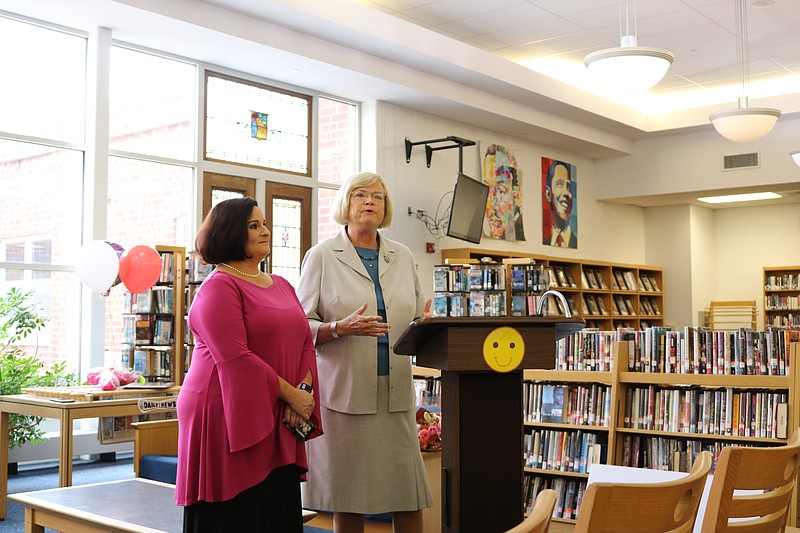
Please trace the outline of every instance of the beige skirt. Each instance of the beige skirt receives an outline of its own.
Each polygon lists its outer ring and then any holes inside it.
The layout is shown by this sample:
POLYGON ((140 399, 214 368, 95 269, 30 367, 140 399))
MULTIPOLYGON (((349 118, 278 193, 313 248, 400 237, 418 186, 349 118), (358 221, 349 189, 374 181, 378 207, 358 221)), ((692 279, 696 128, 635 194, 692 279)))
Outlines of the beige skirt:
POLYGON ((418 510, 433 506, 432 495, 418 443, 414 411, 388 412, 388 376, 378 376, 378 413, 365 415, 347 414, 330 410, 323 407, 321 411, 324 435, 307 442, 309 469, 306 482, 302 484, 303 506, 308 509, 365 514, 418 510))

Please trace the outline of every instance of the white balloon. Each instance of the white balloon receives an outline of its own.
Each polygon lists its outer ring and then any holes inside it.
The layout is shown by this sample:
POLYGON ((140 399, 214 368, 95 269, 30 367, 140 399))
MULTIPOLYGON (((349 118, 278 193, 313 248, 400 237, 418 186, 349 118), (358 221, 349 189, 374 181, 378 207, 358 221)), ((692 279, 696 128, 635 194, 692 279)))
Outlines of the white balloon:
POLYGON ((77 273, 82 283, 94 292, 102 293, 108 290, 117 278, 119 270, 119 256, 112 246, 104 240, 96 240, 86 243, 81 247, 77 264, 77 273))

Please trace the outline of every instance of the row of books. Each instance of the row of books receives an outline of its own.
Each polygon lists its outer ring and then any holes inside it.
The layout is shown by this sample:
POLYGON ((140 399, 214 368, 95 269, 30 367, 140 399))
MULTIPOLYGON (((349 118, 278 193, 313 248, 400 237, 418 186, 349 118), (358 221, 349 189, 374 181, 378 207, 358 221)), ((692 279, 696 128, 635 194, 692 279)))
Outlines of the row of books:
POLYGON ((441 381, 438 379, 431 378, 429 379, 414 379, 416 398, 416 404, 419 406, 441 406, 441 381))
POLYGON ((505 290, 506 284, 504 266, 499 264, 478 264, 474 265, 435 265, 433 274, 434 292, 461 292, 495 290, 505 290))
POLYGON ((432 300, 431 317, 497 317, 506 315, 505 292, 501 291, 476 291, 468 293, 443 293, 435 294, 432 300))
POLYGON ((524 484, 526 513, 531 513, 533 502, 537 494, 546 489, 552 489, 560 493, 552 516, 556 518, 577 519, 579 509, 586 487, 586 480, 555 478, 551 476, 526 476, 524 484))
POLYGON ((597 329, 589 329, 585 328, 556 342, 556 360, 554 368, 558 370, 581 371, 611 371, 613 367, 613 346, 619 334, 615 331, 601 331, 597 329))
POLYGON ((611 403, 610 386, 602 384, 559 385, 537 382, 525 382, 523 388, 523 414, 525 422, 539 422, 608 427, 610 423, 611 403))
POLYGON ((765 276, 765 290, 798 290, 800 286, 797 274, 791 274, 787 273, 782 275, 772 274, 765 276))
POLYGON ((597 434, 579 430, 572 431, 543 429, 534 431, 524 436, 525 467, 529 468, 564 472, 587 473, 591 470, 591 464, 602 462, 607 444, 606 442, 600 442, 597 434))
POLYGON ((623 415, 625 428, 682 433, 770 438, 786 438, 788 392, 748 390, 737 390, 729 387, 723 389, 667 388, 651 385, 646 387, 629 387, 626 391, 623 415))
POLYGON ((789 296, 772 294, 768 294, 766 297, 766 310, 796 310, 800 309, 800 297, 796 296, 789 296))
POLYGON ((550 283, 550 287, 563 288, 577 288, 577 285, 573 276, 571 268, 562 266, 553 265, 547 267, 549 272, 548 276, 550 283))
MULTIPOLYGON (((175 255, 171 252, 164 252, 160 252, 162 264, 161 272, 157 281, 157 283, 173 283, 175 278, 175 255)), ((182 269, 184 265, 180 265, 182 269)))
POLYGON ((194 254, 189 254, 186 260, 187 264, 187 281, 189 282, 198 283, 203 281, 213 270, 215 266, 204 263, 194 254))
POLYGON ((172 373, 172 354, 170 350, 141 349, 133 350, 133 370, 149 379, 160 378, 171 379, 172 373))
POLYGON ((778 315, 767 317, 768 326, 779 328, 790 328, 788 327, 797 328, 800 324, 800 314, 790 314, 784 315, 778 315))
POLYGON ((547 290, 550 285, 548 273, 545 266, 541 264, 522 264, 520 265, 512 265, 511 270, 511 287, 512 291, 541 293, 547 290))
POLYGON ((123 316, 123 325, 121 339, 121 344, 136 345, 171 345, 173 338, 173 325, 172 318, 157 318, 151 315, 149 316, 135 315, 137 316, 123 316))
MULTIPOLYGON (((695 440, 678 439, 665 437, 650 437, 639 435, 624 435, 623 443, 622 466, 634 467, 681 472, 689 472, 697 456, 704 451, 710 451, 713 457, 712 472, 715 469, 720 453, 727 443, 695 440)), ((736 446, 750 446, 738 442, 736 446)))
POLYGON ((123 298, 122 313, 151 314, 172 314, 174 298, 173 289, 168 287, 161 287, 157 286, 149 290, 136 294, 125 292, 123 298))
POLYGON ((512 294, 511 299, 511 316, 531 316, 535 315, 540 301, 540 296, 536 294, 512 294))
POLYGON ((618 333, 628 341, 628 371, 644 372, 745 375, 787 375, 789 370, 790 342, 798 339, 799 331, 773 328, 761 332, 751 328, 739 328, 735 331, 718 331, 703 327, 686 326, 680 331, 674 331, 664 327, 653 327, 638 331, 618 329, 618 333))

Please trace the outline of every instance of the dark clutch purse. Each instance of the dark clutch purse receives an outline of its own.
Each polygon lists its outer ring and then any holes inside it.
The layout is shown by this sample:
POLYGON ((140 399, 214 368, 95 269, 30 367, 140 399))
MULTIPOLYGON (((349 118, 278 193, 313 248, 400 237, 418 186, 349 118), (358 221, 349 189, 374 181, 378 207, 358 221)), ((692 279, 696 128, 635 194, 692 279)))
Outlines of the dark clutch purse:
POLYGON ((284 421, 284 425, 299 439, 302 441, 307 441, 316 428, 316 426, 309 420, 304 422, 299 426, 295 427, 291 427, 288 422, 284 421))

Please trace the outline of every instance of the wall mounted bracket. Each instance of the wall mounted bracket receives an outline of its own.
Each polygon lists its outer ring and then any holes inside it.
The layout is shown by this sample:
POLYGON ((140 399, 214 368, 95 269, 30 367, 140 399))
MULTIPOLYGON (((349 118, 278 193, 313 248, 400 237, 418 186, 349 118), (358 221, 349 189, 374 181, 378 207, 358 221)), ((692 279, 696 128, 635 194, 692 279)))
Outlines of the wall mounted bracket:
POLYGON ((459 173, 463 173, 463 147, 476 145, 475 141, 469 140, 454 136, 449 136, 444 138, 419 141, 413 142, 406 137, 405 142, 406 162, 410 164, 412 148, 417 145, 424 145, 426 154, 426 163, 429 169, 431 165, 432 157, 434 151, 456 148, 459 150, 459 160, 458 169, 459 173), (433 144, 446 142, 451 144, 440 146, 430 146, 433 144))

